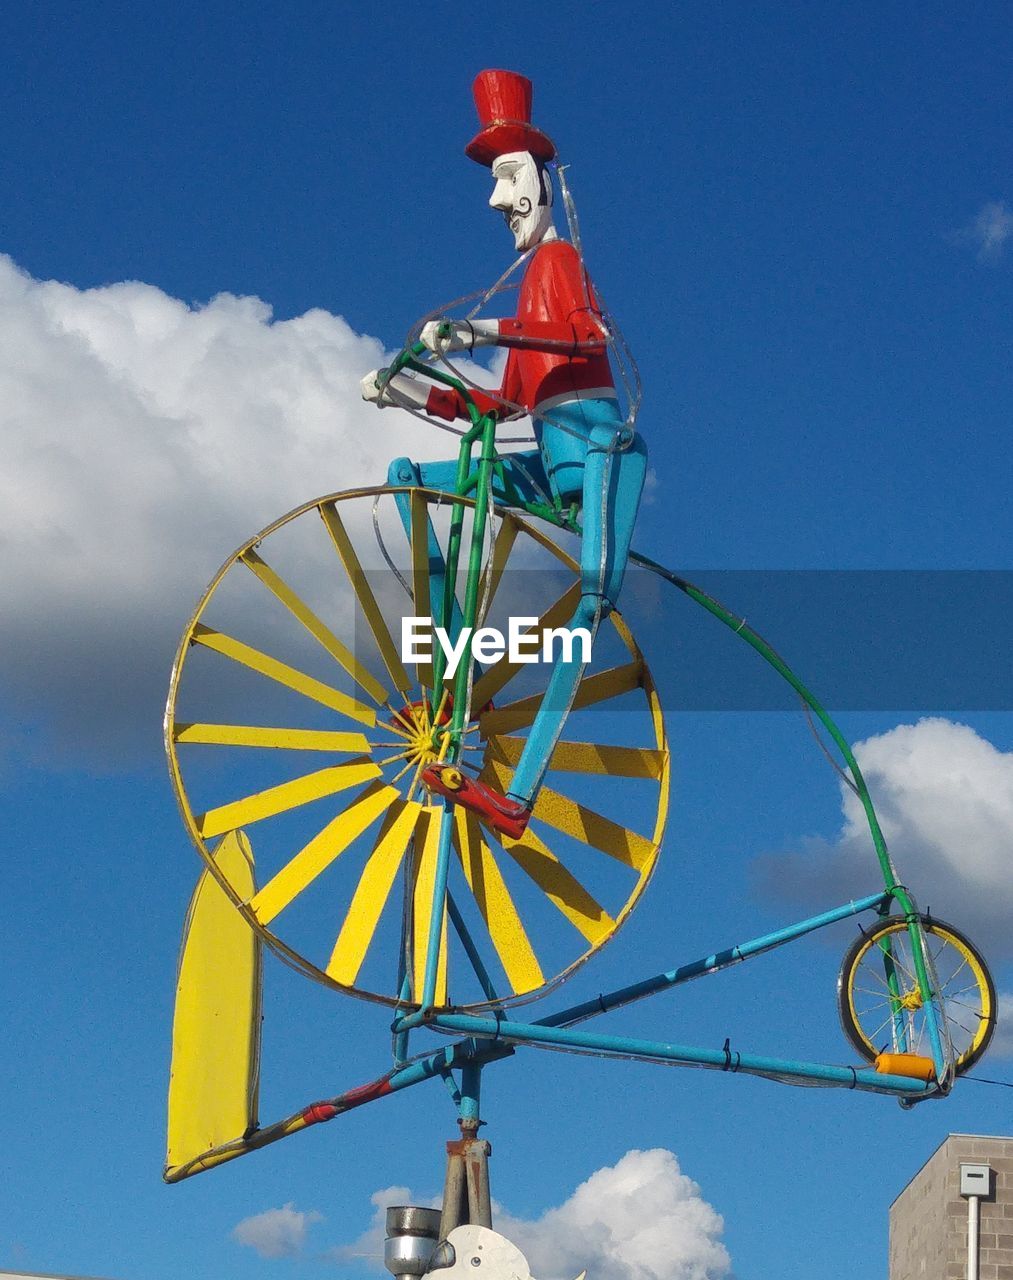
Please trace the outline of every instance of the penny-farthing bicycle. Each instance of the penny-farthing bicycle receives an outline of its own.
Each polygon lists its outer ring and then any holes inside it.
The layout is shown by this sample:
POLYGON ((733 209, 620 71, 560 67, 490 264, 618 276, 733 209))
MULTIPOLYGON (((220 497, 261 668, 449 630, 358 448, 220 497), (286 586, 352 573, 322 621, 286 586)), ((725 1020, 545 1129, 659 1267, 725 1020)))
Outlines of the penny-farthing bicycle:
POLYGON ((213 578, 184 633, 172 675, 164 728, 170 769, 185 824, 207 868, 191 906, 178 990, 167 1180, 177 1180, 385 1095, 440 1076, 450 1084, 468 1146, 461 1157, 478 1159, 479 1088, 483 1067, 527 1045, 626 1057, 890 1094, 906 1105, 943 1094, 986 1050, 995 1025, 995 992, 974 944, 949 925, 922 915, 896 875, 859 764, 828 713, 767 643, 721 603, 651 560, 634 556, 739 635, 786 679, 832 739, 866 816, 882 883, 861 898, 536 1019, 518 1008, 557 987, 615 935, 643 894, 661 853, 669 796, 669 755, 662 702, 634 635, 619 612, 605 619, 527 830, 519 840, 496 834, 449 799, 431 798, 421 786, 422 769, 436 762, 448 780, 471 772, 505 791, 541 702, 548 666, 470 655, 452 673, 439 646, 410 663, 402 657, 405 618, 430 618, 450 635, 524 615, 535 648, 571 617, 580 590, 579 567, 566 542, 579 532, 579 511, 511 494, 496 506, 490 497, 497 468, 495 413, 481 414, 466 384, 415 345, 400 353, 387 376, 406 369, 453 387, 470 407, 454 492, 376 487, 330 494, 289 512, 238 549, 213 578), (838 1000, 844 1031, 860 1062, 834 1064, 611 1035, 587 1027, 592 1017, 761 954, 850 916, 869 918, 841 967, 838 1000), (261 1128, 255 1110, 260 940, 294 968, 337 991, 391 1007, 394 1063, 383 1076, 261 1128))

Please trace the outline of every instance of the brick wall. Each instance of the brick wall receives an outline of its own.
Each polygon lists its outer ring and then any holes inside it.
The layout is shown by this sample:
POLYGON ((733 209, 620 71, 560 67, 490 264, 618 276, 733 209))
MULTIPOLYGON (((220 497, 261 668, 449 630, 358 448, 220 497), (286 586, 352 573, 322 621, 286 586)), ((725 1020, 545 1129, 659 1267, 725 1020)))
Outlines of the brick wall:
POLYGON ((966 1275, 968 1201, 959 1195, 959 1167, 961 1163, 986 1163, 993 1169, 991 1194, 980 1203, 979 1280, 1013 1280, 1013 1138, 950 1134, 895 1201, 890 1210, 889 1280, 962 1280, 966 1275))

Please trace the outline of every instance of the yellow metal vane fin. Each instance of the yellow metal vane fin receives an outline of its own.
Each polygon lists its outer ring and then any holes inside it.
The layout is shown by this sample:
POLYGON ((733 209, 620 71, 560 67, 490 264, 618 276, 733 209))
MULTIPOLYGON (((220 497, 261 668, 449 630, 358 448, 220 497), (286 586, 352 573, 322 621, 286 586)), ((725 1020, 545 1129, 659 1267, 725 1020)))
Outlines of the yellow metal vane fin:
MULTIPOLYGON (((653 860, 657 849, 652 841, 615 823, 583 805, 543 785, 538 794, 531 814, 567 835, 602 852, 639 872, 644 870, 653 860)), ((483 779, 492 779, 500 790, 506 792, 512 777, 512 769, 495 759, 487 759, 483 771, 483 779)))
POLYGON ((593 946, 605 939, 616 926, 616 921, 576 879, 534 832, 528 829, 519 841, 501 836, 504 849, 544 893, 556 908, 593 946))
POLYGON ((501 872, 474 816, 459 807, 454 811, 455 823, 454 842, 468 883, 514 994, 523 994, 541 987, 545 981, 543 973, 501 872))
POLYGON ((321 769, 196 816, 196 825, 201 836, 205 839, 271 817, 378 777, 381 772, 377 765, 367 761, 355 760, 346 764, 321 769))
POLYGON ((200 723, 177 723, 173 728, 173 738, 175 742, 265 748, 369 754, 372 746, 363 734, 347 732, 298 729, 294 728, 200 723))
MULTIPOLYGON (((415 1001, 421 1001, 423 992, 430 922, 432 916, 436 869, 441 821, 450 819, 441 806, 426 806, 421 809, 415 836, 416 872, 413 899, 413 991, 415 1001)), ((435 1004, 442 1007, 447 1001, 447 916, 444 908, 437 973, 435 1004)))
POLYGON ((342 562, 386 668, 395 687, 407 697, 412 685, 345 528, 334 503, 322 503, 318 509, 342 562))
MULTIPOLYGON (((261 946, 256 934, 238 912, 209 869, 200 875, 187 915, 177 978, 168 1109, 167 1177, 211 1148, 239 1139, 257 1124, 257 1087, 260 1035, 261 946)), ((240 899, 248 898, 255 888, 252 850, 243 832, 229 832, 212 855, 217 869, 240 899)))
MULTIPOLYGON (((659 779, 664 765, 664 753, 654 749, 627 747, 578 742, 560 741, 553 752, 549 766, 552 770, 612 776, 659 779)), ((489 747, 502 761, 516 767, 527 740, 518 737, 496 736, 489 739, 489 747)))
MULTIPOLYGON (((504 655, 493 664, 474 684, 472 696, 472 706, 480 707, 495 697, 524 664, 520 662, 512 662, 504 655)), ((542 637, 547 629, 561 627, 572 618, 580 598, 581 586, 579 581, 572 584, 564 594, 542 614, 535 626, 527 630, 524 635, 542 637)))
POLYGON ((373 709, 326 684, 307 675, 234 638, 198 623, 191 634, 194 642, 213 650, 293 690, 359 722, 371 727, 376 724, 376 715, 373 709))
POLYGON ((387 701, 387 691, 382 686, 310 608, 256 552, 251 549, 242 554, 241 560, 285 606, 351 677, 380 705, 387 701))
MULTIPOLYGON (((571 709, 576 710, 617 697, 639 687, 643 677, 643 663, 638 660, 591 675, 585 675, 579 684, 571 709)), ((508 733, 532 725, 544 695, 540 693, 495 708, 481 717, 480 725, 483 736, 508 733)), ((481 706, 478 693, 479 681, 475 686, 472 702, 473 706, 481 706)), ((494 667, 486 674, 492 674, 494 667)))
POLYGON ((383 824, 355 891, 326 970, 328 976, 346 985, 354 985, 386 904, 422 807, 413 801, 391 809, 383 824))
MULTIPOLYGON (((250 909, 261 924, 267 925, 348 848, 365 830, 399 798, 398 792, 392 787, 377 783, 366 791, 311 839, 250 901, 250 909)), ((363 776, 375 777, 380 771, 374 767, 373 773, 363 776)))

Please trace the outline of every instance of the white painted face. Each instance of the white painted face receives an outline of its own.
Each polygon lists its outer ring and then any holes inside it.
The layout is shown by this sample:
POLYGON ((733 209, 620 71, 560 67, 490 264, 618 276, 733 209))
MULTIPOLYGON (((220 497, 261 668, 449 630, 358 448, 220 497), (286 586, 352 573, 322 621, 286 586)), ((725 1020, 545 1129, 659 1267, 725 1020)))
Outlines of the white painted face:
POLYGON ((551 182, 546 171, 543 179, 534 156, 527 152, 504 153, 493 162, 492 171, 495 185, 489 203, 492 208, 502 213, 513 235, 517 252, 524 252, 540 242, 552 226, 551 204, 552 198, 551 182))

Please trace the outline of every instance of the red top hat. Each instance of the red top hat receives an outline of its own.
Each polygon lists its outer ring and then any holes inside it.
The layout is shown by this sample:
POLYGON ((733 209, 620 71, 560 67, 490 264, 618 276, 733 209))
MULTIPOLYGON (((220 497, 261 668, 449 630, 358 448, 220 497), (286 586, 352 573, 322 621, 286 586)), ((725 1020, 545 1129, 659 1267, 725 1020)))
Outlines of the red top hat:
POLYGON ((478 74, 472 87, 481 128, 465 149, 466 154, 478 163, 491 167, 496 158, 510 152, 527 151, 542 161, 553 160, 556 154, 555 146, 549 137, 531 124, 532 82, 518 73, 502 70, 484 70, 478 74))

